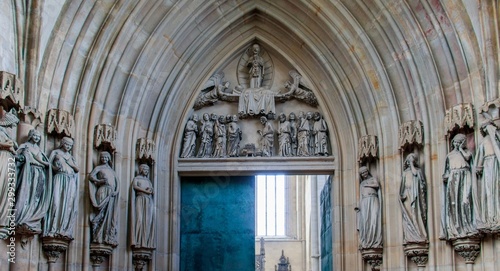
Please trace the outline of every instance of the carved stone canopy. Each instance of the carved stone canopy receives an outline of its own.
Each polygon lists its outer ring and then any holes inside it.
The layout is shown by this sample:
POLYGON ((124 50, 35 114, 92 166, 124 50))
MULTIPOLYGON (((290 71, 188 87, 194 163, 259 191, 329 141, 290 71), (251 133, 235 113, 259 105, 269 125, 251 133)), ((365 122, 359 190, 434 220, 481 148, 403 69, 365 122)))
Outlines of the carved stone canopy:
POLYGON ((367 136, 362 136, 358 141, 358 163, 363 164, 367 161, 378 158, 378 140, 377 136, 373 135, 365 135, 367 136))
POLYGON ((57 109, 50 109, 47 113, 47 123, 46 121, 47 129, 47 134, 56 134, 61 136, 74 137, 75 128, 73 115, 69 112, 63 110, 57 109))
POLYGON ((149 162, 150 164, 154 163, 155 159, 155 144, 153 140, 152 139, 144 138, 140 138, 137 140, 136 149, 136 156, 137 160, 149 162))
POLYGON ((115 128, 112 125, 108 124, 99 124, 95 126, 94 133, 94 147, 99 150, 103 150, 113 152, 116 150, 115 144, 116 140, 117 137, 115 128))
POLYGON ((0 71, 0 103, 4 108, 4 109, 8 111, 13 108, 17 110, 23 107, 24 103, 24 96, 23 85, 21 81, 13 74, 5 71, 0 71))
POLYGON ((400 125, 399 132, 399 141, 400 149, 404 149, 411 146, 423 146, 423 126, 421 121, 417 120, 412 120, 404 123, 400 125))
POLYGON ((457 105, 456 105, 446 111, 445 122, 445 128, 448 135, 455 131, 462 129, 473 129, 475 123, 473 105, 469 103, 462 103, 457 105))

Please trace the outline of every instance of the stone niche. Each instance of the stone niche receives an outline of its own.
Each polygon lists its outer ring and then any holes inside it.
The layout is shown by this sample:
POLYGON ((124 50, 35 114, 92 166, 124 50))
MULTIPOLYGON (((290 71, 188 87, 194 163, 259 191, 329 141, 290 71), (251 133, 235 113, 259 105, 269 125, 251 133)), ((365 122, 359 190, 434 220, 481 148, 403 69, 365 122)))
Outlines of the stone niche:
MULTIPOLYGON (((185 155, 186 140, 184 137, 179 157, 184 158, 196 158, 200 147, 203 117, 204 113, 228 116, 238 115, 238 124, 241 130, 241 139, 237 156, 331 156, 331 151, 328 130, 326 130, 326 144, 321 154, 313 151, 308 155, 297 154, 296 145, 291 155, 280 155, 278 134, 279 126, 279 114, 284 113, 288 122, 290 113, 294 112, 297 130, 300 124, 299 116, 300 112, 310 113, 319 113, 326 129, 326 121, 315 96, 314 84, 310 80, 299 73, 300 67, 295 67, 284 58, 267 45, 257 41, 253 41, 246 46, 242 53, 235 55, 227 65, 219 68, 203 87, 198 90, 198 96, 189 119, 195 114, 198 118, 196 122, 198 131, 194 156, 185 155), (266 117, 274 130, 274 143, 272 147, 272 155, 266 155, 262 153, 261 136, 258 131, 263 131, 264 126, 261 122, 262 115, 266 117), (242 113, 241 102, 243 98, 253 100, 250 102, 271 103, 273 114, 268 110, 251 114, 242 113), (259 83, 252 82, 251 69, 255 59, 261 61, 262 77, 259 83), (255 44, 260 45, 260 51, 255 52, 255 44), (245 94, 249 90, 254 93, 245 94)), ((310 141, 310 149, 314 148, 314 136, 311 130, 310 141)), ((310 129, 313 130, 314 121, 310 121, 310 129)), ((215 134, 212 143, 215 149, 215 134)), ((250 107, 243 110, 253 111, 250 107)))

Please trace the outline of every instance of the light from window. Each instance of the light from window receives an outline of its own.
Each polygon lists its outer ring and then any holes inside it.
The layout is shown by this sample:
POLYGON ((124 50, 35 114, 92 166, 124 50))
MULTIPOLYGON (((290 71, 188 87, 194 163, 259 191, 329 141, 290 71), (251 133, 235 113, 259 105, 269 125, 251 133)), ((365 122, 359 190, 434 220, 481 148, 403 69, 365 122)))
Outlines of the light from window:
POLYGON ((258 175, 256 178, 256 206, 257 236, 285 236, 285 175, 258 175))

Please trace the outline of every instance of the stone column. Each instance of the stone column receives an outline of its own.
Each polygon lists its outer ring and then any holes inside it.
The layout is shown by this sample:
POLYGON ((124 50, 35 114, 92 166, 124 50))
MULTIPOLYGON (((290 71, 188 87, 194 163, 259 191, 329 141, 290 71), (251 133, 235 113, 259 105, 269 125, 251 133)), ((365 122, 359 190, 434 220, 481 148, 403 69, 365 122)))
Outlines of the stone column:
POLYGON ((319 236, 319 219, 318 196, 318 185, 317 187, 318 180, 317 175, 310 175, 311 187, 311 216, 310 220, 311 234, 310 233, 311 239, 311 270, 319 270, 320 265, 319 236))

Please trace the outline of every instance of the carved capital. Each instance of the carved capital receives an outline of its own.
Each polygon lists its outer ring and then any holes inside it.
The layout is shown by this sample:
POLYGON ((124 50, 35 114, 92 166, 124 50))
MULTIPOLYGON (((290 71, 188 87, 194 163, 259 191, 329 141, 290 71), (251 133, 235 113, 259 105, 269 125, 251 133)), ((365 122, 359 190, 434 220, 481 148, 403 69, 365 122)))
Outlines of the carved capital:
POLYGON ((151 163, 154 163, 155 159, 155 151, 156 151, 154 142, 152 139, 144 138, 140 138, 137 140, 136 149, 137 159, 140 161, 147 161, 151 163))
POLYGON ((103 263, 111 254, 113 250, 112 246, 101 244, 96 244, 92 243, 90 247, 90 257, 92 264, 92 266, 97 267, 103 263))
POLYGON ((370 264, 371 268, 372 271, 379 271, 381 267, 383 259, 383 253, 382 255, 383 249, 381 248, 374 248, 372 249, 360 249, 362 256, 363 260, 369 264, 370 264))
POLYGON ((453 241, 454 250, 464 259, 467 264, 474 264, 475 261, 480 252, 480 239, 474 239, 468 238, 466 239, 458 239, 453 241))
POLYGON ((152 253, 154 249, 140 248, 132 248, 132 255, 133 263, 135 271, 142 271, 147 265, 151 259, 152 257, 152 253))
POLYGON ((473 129, 475 121, 474 118, 473 105, 469 103, 463 103, 454 106, 446 111, 445 122, 445 128, 447 133, 449 134, 453 132, 464 128, 468 128, 473 129))
POLYGON ((50 109, 47 113, 47 134, 56 134, 60 136, 74 137, 74 119, 73 115, 66 111, 58 109, 50 109))
POLYGON ((25 123, 29 124, 35 128, 35 129, 42 124, 43 124, 43 114, 35 108, 30 106, 26 106, 20 110, 19 111, 19 116, 21 121, 25 123))
POLYGON ((23 107, 24 103, 24 88, 22 83, 14 74, 4 71, 0 71, 0 104, 5 107, 3 108, 7 111, 13 108, 17 110, 23 107))
POLYGON ((116 150, 115 144, 117 136, 115 128, 109 124, 99 124, 95 126, 94 135, 94 147, 99 150, 104 150, 108 151, 113 152, 116 150))
POLYGON ((417 120, 412 120, 404 123, 400 126, 399 131, 399 139, 400 149, 404 149, 409 146, 423 146, 423 126, 421 121, 417 120))
POLYGON ((405 255, 419 267, 425 267, 428 261, 428 257, 429 247, 428 243, 409 243, 404 245, 404 249, 405 255))
POLYGON ((66 251, 69 245, 70 240, 64 239, 60 239, 48 237, 46 237, 42 239, 42 248, 48 259, 48 263, 55 263, 62 253, 66 251))
POLYGON ((378 158, 378 140, 377 136, 373 135, 365 135, 367 136, 362 136, 358 141, 358 161, 361 165, 362 164, 367 161, 378 158))

